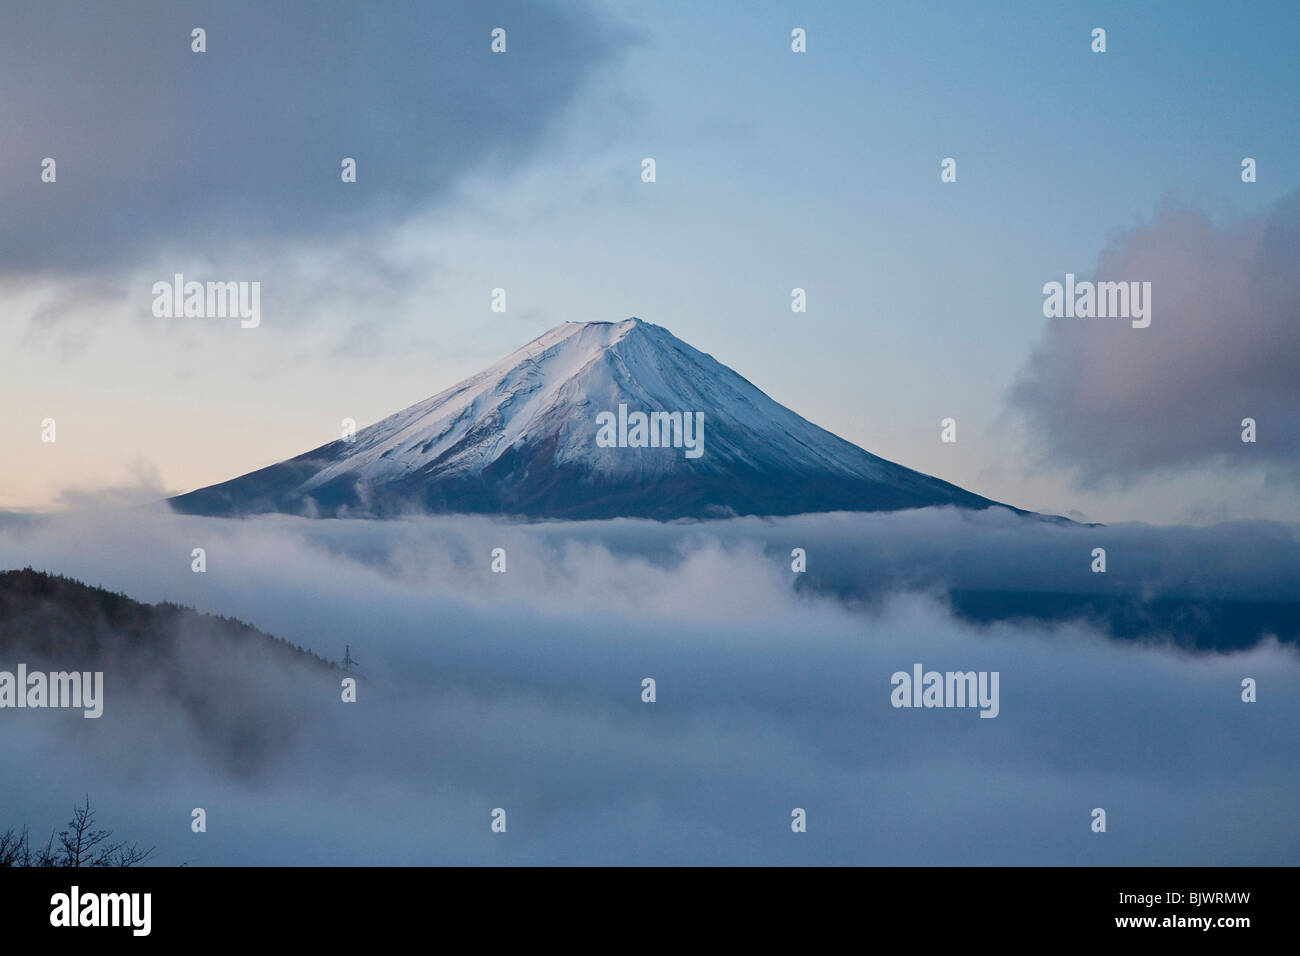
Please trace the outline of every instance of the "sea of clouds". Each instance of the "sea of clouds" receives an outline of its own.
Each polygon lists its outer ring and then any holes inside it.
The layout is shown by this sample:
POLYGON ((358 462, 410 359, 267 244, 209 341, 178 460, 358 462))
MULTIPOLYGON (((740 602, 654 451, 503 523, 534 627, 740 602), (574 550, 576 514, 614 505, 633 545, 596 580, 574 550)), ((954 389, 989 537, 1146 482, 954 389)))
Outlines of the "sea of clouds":
POLYGON ((102 719, 66 712, 0 712, 0 827, 27 824, 43 836, 87 793, 117 837, 155 846, 161 864, 1294 864, 1300 860, 1300 824, 1294 812, 1300 777, 1300 660, 1294 648, 1267 639, 1247 652, 1195 655, 1157 644, 1111 640, 1082 623, 969 625, 951 614, 941 586, 1077 589, 1101 586, 1088 569, 1092 546, 1108 547, 1106 586, 1138 593, 1293 599, 1300 581, 1300 541, 1295 528, 1254 522, 1208 528, 1090 527, 948 510, 671 524, 637 521, 518 524, 486 518, 429 517, 387 522, 188 518, 149 509, 0 517, 0 569, 33 565, 152 602, 167 599, 236 618, 337 661, 348 644, 365 677, 354 705, 307 666, 247 663, 247 690, 230 703, 284 742, 232 764, 177 704, 107 689, 102 719), (894 709, 889 677, 920 662, 926 669, 1000 671, 1000 715, 981 720, 977 709, 894 709), (791 573, 791 548, 807 550, 807 575, 791 573), (1241 702, 1242 678, 1258 681, 1258 703, 1241 702), (207 833, 190 832, 192 808, 207 810, 207 833), (491 833, 491 810, 507 810, 507 833, 491 833), (491 550, 505 548, 508 572, 491 573, 491 550), (807 833, 790 831, 794 807, 807 810, 807 833), (1091 832, 1094 807, 1107 810, 1107 833, 1091 832), (657 681, 657 702, 641 702, 642 678, 657 681), (192 549, 206 549, 207 573, 191 571, 192 549))

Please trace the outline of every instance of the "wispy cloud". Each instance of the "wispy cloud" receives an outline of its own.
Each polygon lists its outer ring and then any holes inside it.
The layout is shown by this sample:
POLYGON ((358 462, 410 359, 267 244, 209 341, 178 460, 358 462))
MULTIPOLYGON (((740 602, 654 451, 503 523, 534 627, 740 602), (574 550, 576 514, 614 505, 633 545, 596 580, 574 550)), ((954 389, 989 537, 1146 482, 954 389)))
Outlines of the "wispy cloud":
POLYGON ((1211 464, 1233 470, 1259 468, 1293 481, 1300 477, 1300 410, 1294 398, 1300 376, 1300 339, 1295 334, 1300 305, 1300 192, 1294 192, 1262 213, 1230 227, 1216 227, 1203 212, 1171 202, 1147 225, 1121 234, 1099 256, 1095 279, 1151 281, 1153 312, 1149 328, 1137 329, 1121 319, 1049 318, 1043 340, 1023 369, 1010 401, 1031 422, 1041 460, 1072 471, 1085 486, 1129 482, 1166 471, 1211 464), (1257 422, 1257 443, 1240 441, 1245 417, 1257 422))

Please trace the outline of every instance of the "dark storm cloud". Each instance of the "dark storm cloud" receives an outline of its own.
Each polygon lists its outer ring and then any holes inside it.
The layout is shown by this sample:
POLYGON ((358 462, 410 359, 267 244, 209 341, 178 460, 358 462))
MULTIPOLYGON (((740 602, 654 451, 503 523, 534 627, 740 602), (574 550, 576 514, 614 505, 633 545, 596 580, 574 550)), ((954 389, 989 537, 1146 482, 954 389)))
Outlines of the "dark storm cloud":
POLYGON ((625 40, 578 2, 439 3, 173 2, 69 3, 5 3, 0 18, 0 209, 0 272, 75 272, 114 268, 161 249, 190 253, 224 245, 347 233, 395 223, 422 204, 444 197, 464 173, 480 168, 507 169, 530 156, 546 130, 597 64, 619 51, 625 40), (507 29, 508 53, 494 56, 489 49, 491 29, 507 29), (340 161, 347 156, 358 161, 357 184, 340 182, 340 161), (41 183, 40 164, 46 156, 57 160, 57 184, 41 183), (207 53, 191 52, 193 27, 206 29, 207 53))
MULTIPOLYGON (((1161 469, 1203 465, 1260 466, 1294 480, 1300 460, 1300 404, 1295 399, 1300 365, 1300 192, 1296 191, 1250 221, 1219 229, 1200 211, 1170 204, 1149 224, 1118 237, 1101 254, 1095 276, 1079 275, 1080 279, 1151 281, 1151 326, 1140 330, 1122 319, 1045 318, 1044 338, 1023 371, 1010 400, 1031 422, 1043 461, 1073 470, 1083 485, 1098 486, 1111 479, 1129 481, 1161 469), (1257 420, 1258 443, 1241 442, 1241 421, 1247 417, 1257 420)), ((1062 281, 1064 276, 1047 276, 1044 281, 1062 281)))

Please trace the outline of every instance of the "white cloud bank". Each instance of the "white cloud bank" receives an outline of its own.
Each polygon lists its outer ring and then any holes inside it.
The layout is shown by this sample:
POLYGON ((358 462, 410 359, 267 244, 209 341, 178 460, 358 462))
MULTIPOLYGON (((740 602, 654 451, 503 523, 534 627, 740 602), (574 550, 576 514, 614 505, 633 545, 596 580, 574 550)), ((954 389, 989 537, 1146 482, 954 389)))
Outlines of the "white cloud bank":
POLYGON ((0 567, 35 565, 154 601, 166 598, 231 615, 336 659, 348 643, 368 674, 358 704, 318 706, 320 689, 288 670, 257 675, 261 693, 280 695, 264 720, 296 714, 291 746, 270 752, 250 773, 232 776, 180 717, 155 705, 109 699, 98 722, 28 714, 0 737, 5 825, 56 826, 86 790, 119 836, 159 846, 157 862, 285 864, 567 863, 660 864, 1295 864, 1300 857, 1300 826, 1293 811, 1300 764, 1300 664, 1293 648, 1266 641, 1247 653, 1199 655, 1109 640, 1083 626, 965 625, 933 598, 901 588, 905 568, 976 579, 994 556, 1017 552, 1027 567, 1098 532, 1124 535, 1164 561, 1161 574, 1194 584, 1195 567, 1238 568, 1240 594, 1251 587, 1250 567, 1271 568, 1275 585, 1296 580, 1295 532, 1274 528, 1274 540, 1238 529, 1077 529, 928 512, 675 525, 629 522, 515 526, 485 519, 439 518, 387 523, 264 519, 230 522, 140 512, 0 521, 0 567), (1000 716, 981 720, 976 710, 893 709, 889 676, 918 662, 937 670, 1000 671, 1000 716), (787 554, 794 545, 808 548, 812 570, 835 554, 842 568, 894 569, 870 607, 796 589, 787 554), (1242 677, 1258 680, 1259 703, 1240 702, 1242 677), (190 572, 191 548, 207 548, 208 573, 190 572), (208 833, 190 833, 191 808, 207 809, 208 833), (508 810, 508 833, 489 832, 492 808, 508 810), (490 573, 490 550, 507 548, 508 572, 490 573), (791 833, 792 808, 808 810, 808 833, 791 833), (1107 809, 1108 833, 1090 832, 1092 808, 1107 809), (641 703, 641 678, 656 678, 658 702, 641 703), (1203 549, 1183 547, 1198 532, 1203 549))

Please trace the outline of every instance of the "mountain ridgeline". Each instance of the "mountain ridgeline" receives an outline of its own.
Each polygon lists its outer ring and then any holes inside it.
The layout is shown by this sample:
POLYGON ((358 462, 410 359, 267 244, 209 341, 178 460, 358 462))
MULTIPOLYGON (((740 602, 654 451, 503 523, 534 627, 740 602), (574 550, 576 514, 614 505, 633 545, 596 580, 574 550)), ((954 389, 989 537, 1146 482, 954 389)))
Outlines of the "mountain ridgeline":
POLYGON ((330 670, 337 666, 319 656, 232 618, 203 614, 193 609, 168 602, 149 604, 66 577, 28 569, 0 571, 0 659, 23 657, 50 663, 69 661, 82 668, 102 664, 111 657, 129 656, 153 670, 178 655, 184 642, 220 641, 232 647, 267 655, 286 662, 303 663, 330 670))
POLYGON ((175 511, 226 517, 271 512, 324 517, 382 517, 413 513, 476 513, 538 518, 591 519, 638 517, 663 520, 838 511, 879 511, 945 505, 979 509, 998 504, 946 482, 879 458, 815 425, 775 401, 737 373, 655 325, 633 318, 622 322, 562 323, 477 375, 355 433, 278 464, 170 499, 175 511))
MULTIPOLYGON (((338 703, 341 670, 329 661, 232 618, 211 615, 170 603, 149 604, 68 578, 27 569, 0 572, 0 671, 99 672, 102 676, 102 713, 97 720, 83 720, 79 710, 57 726, 86 740, 131 739, 134 735, 167 736, 183 749, 196 745, 198 752, 237 775, 251 775, 283 758, 298 737, 312 732, 338 703)), ((5 710, 5 720, 17 720, 23 714, 49 720, 38 711, 5 710)))

